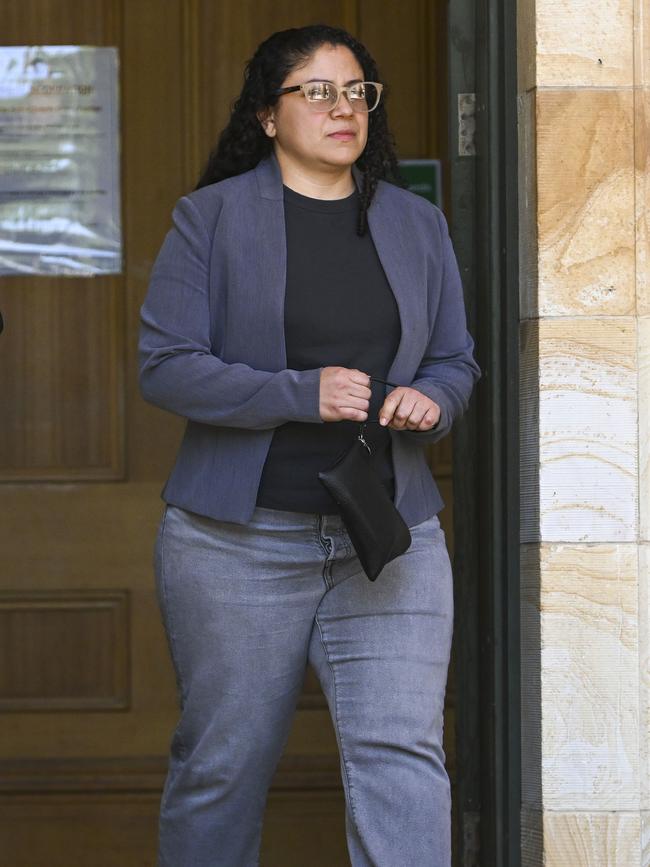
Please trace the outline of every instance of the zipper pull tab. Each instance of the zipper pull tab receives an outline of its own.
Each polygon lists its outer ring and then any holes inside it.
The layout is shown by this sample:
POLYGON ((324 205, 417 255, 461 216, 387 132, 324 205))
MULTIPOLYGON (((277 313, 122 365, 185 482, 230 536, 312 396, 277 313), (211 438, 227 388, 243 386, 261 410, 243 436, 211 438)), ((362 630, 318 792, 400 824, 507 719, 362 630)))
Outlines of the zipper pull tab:
POLYGON ((364 436, 365 423, 360 423, 360 427, 358 435, 358 439, 361 443, 367 450, 370 455, 372 455, 372 451, 369 445, 364 436))

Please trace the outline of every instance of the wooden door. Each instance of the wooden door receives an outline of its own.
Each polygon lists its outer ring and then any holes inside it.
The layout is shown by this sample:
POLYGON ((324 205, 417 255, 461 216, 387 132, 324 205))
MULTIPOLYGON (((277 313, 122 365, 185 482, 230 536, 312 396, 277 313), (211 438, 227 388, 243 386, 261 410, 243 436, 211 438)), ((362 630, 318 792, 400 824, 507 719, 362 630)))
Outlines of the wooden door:
MULTIPOLYGON (((318 21, 343 25, 366 41, 391 85, 390 113, 402 157, 445 157, 445 4, 411 0, 378 4, 365 0, 265 0, 258 2, 191 0, 10 0, 2 5, 4 45, 75 44, 118 46, 120 61, 124 274, 92 278, 13 277, 0 279, 0 307, 7 323, 0 339, 0 558, 0 705, 4 711, 0 723, 0 864, 10 867, 142 867, 154 864, 157 811, 165 771, 167 748, 177 715, 174 681, 154 594, 150 552, 161 510, 159 494, 181 436, 181 421, 147 406, 138 395, 135 356, 139 310, 155 255, 168 228, 174 201, 191 188, 241 86, 243 64, 260 40, 276 29, 318 21)), ((317 681, 308 674, 292 733, 269 797, 262 861, 265 865, 343 865, 347 862, 338 756, 329 715, 317 681)), ((448 504, 451 499, 451 454, 448 441, 430 452, 448 504)), ((453 687, 448 694, 446 737, 453 734, 453 687)), ((453 742, 447 740, 449 767, 454 775, 453 742)), ((450 507, 442 518, 450 537, 450 507)))

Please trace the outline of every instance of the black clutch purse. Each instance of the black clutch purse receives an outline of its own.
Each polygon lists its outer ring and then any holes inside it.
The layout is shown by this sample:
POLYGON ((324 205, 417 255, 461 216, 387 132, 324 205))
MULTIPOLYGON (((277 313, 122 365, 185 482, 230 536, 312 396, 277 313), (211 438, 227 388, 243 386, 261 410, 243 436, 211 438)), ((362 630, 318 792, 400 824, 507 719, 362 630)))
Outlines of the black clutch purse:
POLYGON ((371 462, 372 450, 364 436, 366 422, 363 422, 351 447, 339 457, 331 467, 318 473, 318 478, 340 507, 342 519, 364 571, 370 580, 375 580, 386 564, 407 550, 411 543, 410 531, 390 497, 371 462))

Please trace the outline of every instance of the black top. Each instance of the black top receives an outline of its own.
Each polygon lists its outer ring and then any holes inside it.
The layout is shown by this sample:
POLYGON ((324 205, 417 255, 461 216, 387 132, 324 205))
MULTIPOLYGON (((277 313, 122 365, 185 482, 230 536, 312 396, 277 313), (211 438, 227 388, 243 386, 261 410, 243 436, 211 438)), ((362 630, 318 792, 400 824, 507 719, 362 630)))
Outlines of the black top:
MULTIPOLYGON (((329 366, 355 368, 385 380, 398 347, 401 332, 398 308, 369 233, 360 238, 356 232, 359 203, 357 191, 345 199, 323 200, 306 197, 284 187, 284 196, 287 246, 287 280, 284 312, 287 368, 298 370, 329 366)), ((340 510, 317 478, 318 471, 327 468, 352 442, 359 428, 358 422, 340 421, 320 424, 290 422, 276 428, 262 475, 257 500, 257 506, 293 511, 333 514, 340 510)), ((389 430, 377 424, 368 424, 366 438, 372 446, 378 471, 392 498, 394 492, 389 430)), ((373 383, 368 420, 376 420, 386 392, 383 384, 373 383)))

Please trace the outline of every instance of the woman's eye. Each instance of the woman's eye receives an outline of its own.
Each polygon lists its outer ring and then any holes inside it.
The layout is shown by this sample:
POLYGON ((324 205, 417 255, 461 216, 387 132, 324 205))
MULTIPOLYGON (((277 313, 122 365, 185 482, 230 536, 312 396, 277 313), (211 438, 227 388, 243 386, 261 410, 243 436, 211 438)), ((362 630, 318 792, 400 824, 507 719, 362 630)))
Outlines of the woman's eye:
POLYGON ((364 100, 366 95, 365 90, 365 85, 361 84, 351 86, 350 93, 351 98, 364 100))
POLYGON ((316 100, 325 100, 330 98, 330 86, 326 83, 318 83, 310 87, 308 91, 308 98, 316 100))

